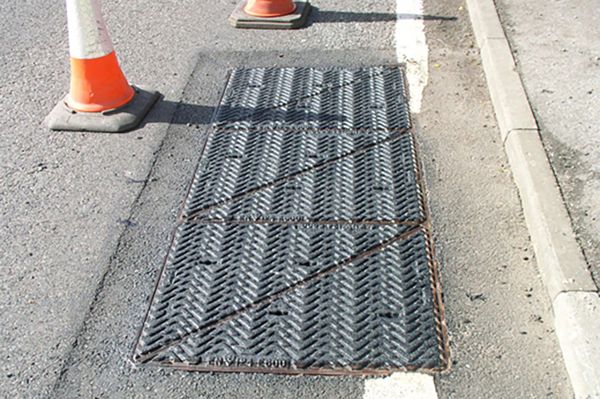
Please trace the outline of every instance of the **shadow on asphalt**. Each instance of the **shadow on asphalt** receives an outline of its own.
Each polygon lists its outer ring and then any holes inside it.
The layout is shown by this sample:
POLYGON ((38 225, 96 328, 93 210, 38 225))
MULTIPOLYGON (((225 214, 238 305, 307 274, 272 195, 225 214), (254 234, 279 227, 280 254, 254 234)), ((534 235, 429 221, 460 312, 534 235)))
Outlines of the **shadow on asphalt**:
POLYGON ((318 10, 320 9, 312 5, 312 9, 307 26, 307 27, 315 23, 349 23, 372 22, 386 22, 400 20, 413 20, 436 21, 456 21, 458 17, 452 16, 446 16, 413 14, 405 13, 400 14, 392 13, 370 13, 318 10))
POLYGON ((146 124, 160 123, 186 125, 186 124, 195 125, 206 125, 210 123, 214 114, 216 107, 169 101, 161 97, 152 110, 137 129, 142 129, 146 124))
MULTIPOLYGON (((212 121, 217 107, 211 106, 169 101, 161 97, 153 109, 143 121, 137 129, 140 129, 147 124, 156 123, 164 123, 176 125, 185 125, 196 126, 209 125, 212 121)), ((264 122, 268 122, 270 117, 276 121, 284 119, 285 110, 280 114, 272 108, 264 108, 266 109, 237 107, 231 108, 225 107, 221 110, 229 115, 228 120, 231 122, 243 122, 248 120, 253 115, 259 115, 264 113, 262 118, 264 122)), ((321 121, 325 123, 344 122, 344 116, 340 114, 317 112, 304 113, 305 111, 298 109, 302 114, 302 119, 306 122, 316 122, 321 121)))

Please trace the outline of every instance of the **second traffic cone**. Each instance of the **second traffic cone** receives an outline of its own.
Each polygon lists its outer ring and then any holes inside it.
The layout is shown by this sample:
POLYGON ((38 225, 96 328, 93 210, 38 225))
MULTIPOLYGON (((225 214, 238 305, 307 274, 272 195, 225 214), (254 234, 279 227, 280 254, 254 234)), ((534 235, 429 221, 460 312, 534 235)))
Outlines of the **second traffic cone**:
POLYGON ((244 8, 244 10, 247 14, 258 17, 277 17, 287 15, 293 13, 296 7, 292 0, 249 0, 247 4, 244 8))
POLYGON ((279 29, 292 29, 301 27, 305 24, 310 12, 310 5, 308 0, 242 0, 234 10, 229 19, 230 23, 237 28, 279 29))
POLYGON ((63 103, 58 105, 49 116, 48 121, 51 128, 57 130, 79 130, 112 132, 128 130, 136 126, 149 110, 158 97, 158 93, 146 91, 130 86, 120 67, 101 12, 100 0, 66 0, 68 23, 71 72, 70 90, 63 103), (105 111, 111 111, 110 115, 105 111))

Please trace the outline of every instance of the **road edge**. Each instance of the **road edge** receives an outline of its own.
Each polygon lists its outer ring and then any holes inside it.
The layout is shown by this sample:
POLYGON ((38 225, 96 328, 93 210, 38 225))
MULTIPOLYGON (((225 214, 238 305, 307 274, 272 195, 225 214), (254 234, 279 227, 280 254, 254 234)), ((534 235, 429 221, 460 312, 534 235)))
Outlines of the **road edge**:
POLYGON ((577 242, 563 198, 543 145, 538 127, 516 66, 508 40, 503 29, 493 0, 466 0, 473 29, 480 50, 483 67, 503 143, 520 196, 527 225, 536 256, 539 270, 551 301, 557 338, 562 352, 566 369, 576 398, 600 398, 600 297, 581 249, 577 242))

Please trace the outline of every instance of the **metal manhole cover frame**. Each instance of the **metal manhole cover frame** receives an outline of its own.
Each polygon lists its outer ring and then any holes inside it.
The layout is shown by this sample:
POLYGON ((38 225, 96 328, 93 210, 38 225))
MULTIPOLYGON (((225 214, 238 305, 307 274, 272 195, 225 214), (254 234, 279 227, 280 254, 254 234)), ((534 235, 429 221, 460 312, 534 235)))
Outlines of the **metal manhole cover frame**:
MULTIPOLYGON (((436 333, 440 362, 438 366, 426 368, 408 365, 400 367, 384 368, 301 368, 271 367, 262 366, 234 367, 223 364, 216 364, 208 366, 201 366, 183 363, 158 362, 152 359, 140 360, 136 354, 143 332, 161 283, 169 255, 172 251, 175 238, 175 231, 184 223, 215 223, 254 224, 260 223, 289 224, 307 223, 312 224, 328 224, 315 221, 264 221, 240 220, 236 221, 201 219, 195 217, 189 218, 184 215, 185 201, 180 208, 177 223, 172 232, 168 252, 161 267, 141 325, 138 332, 131 357, 134 362, 146 366, 165 367, 191 371, 218 372, 246 372, 293 375, 356 376, 385 376, 397 372, 416 371, 428 373, 444 372, 450 368, 450 353, 448 332, 446 322, 439 268, 436 258, 432 232, 431 219, 423 173, 418 142, 416 140, 412 116, 408 110, 408 128, 394 129, 398 134, 407 134, 411 136, 415 161, 416 183, 421 190, 421 201, 424 218, 407 231, 393 238, 391 243, 421 232, 425 235, 427 254, 427 266, 429 273, 436 333)), ((400 69, 404 84, 406 105, 409 101, 409 96, 405 65, 388 64, 376 66, 400 69)), ((219 107, 214 113, 201 149, 199 159, 203 159, 211 130, 218 128, 215 123, 219 107)), ((237 68, 229 68, 227 75, 227 83, 222 91, 219 103, 223 100, 232 71, 237 68)), ((192 179, 186 191, 186 199, 190 194, 194 179, 192 179)), ((356 225, 351 221, 344 221, 339 224, 356 225)), ((265 127, 257 126, 255 130, 265 130, 265 127)), ((194 176, 194 178, 200 165, 199 161, 194 176)), ((234 126, 226 130, 237 130, 234 126)), ((313 129, 316 131, 333 129, 313 129)), ((402 224, 402 222, 392 222, 392 224, 402 224)), ((356 68, 367 68, 370 66, 362 66, 356 68)), ((289 129, 290 133, 298 129, 289 129)), ((368 224, 363 221, 358 224, 368 224)), ((294 286, 290 291, 296 290, 294 286)), ((345 67, 335 67, 341 69, 345 67)), ((353 129, 359 131, 363 129, 353 129)))

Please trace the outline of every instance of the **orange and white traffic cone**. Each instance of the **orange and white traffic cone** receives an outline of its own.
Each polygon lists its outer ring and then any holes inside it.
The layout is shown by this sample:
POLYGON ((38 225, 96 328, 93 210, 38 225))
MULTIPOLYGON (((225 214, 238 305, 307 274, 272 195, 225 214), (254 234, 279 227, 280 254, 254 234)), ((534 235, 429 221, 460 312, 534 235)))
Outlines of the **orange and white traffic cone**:
POLYGON ((157 92, 149 91, 130 86, 120 67, 101 12, 100 0, 66 0, 67 9, 71 66, 71 78, 69 94, 54 109, 47 119, 50 128, 54 130, 77 130, 111 132, 117 132, 129 130, 137 126, 148 112, 159 96, 157 92))
POLYGON ((245 0, 236 7, 229 20, 232 25, 237 28, 287 29, 299 28, 304 25, 310 11, 310 6, 307 0, 245 0))
POLYGON ((248 14, 257 17, 281 17, 292 13, 295 11, 296 7, 292 0, 249 0, 243 10, 248 14))

